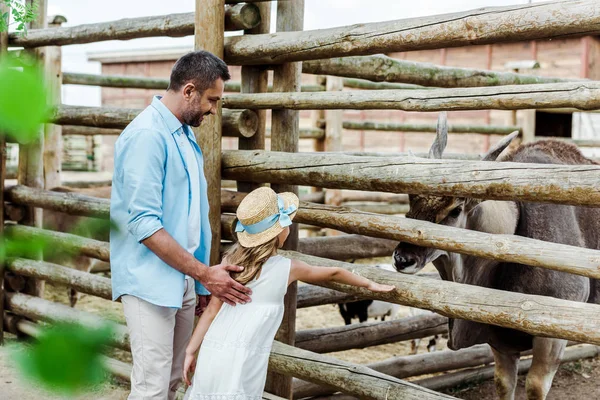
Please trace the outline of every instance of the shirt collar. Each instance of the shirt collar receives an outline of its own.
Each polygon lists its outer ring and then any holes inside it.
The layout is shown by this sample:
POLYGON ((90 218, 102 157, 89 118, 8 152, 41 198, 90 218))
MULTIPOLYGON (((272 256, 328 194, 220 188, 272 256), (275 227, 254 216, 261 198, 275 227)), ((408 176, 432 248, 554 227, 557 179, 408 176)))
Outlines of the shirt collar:
POLYGON ((192 130, 189 125, 181 123, 175 116, 160 100, 163 97, 156 95, 153 99, 151 104, 159 113, 167 125, 170 132, 178 135, 184 133, 191 141, 196 142, 195 136, 192 130))
POLYGON ((178 119, 160 100, 163 96, 154 96, 151 104, 158 112, 166 124, 168 129, 169 129, 170 133, 177 133, 181 132, 180 128, 184 126, 178 119))

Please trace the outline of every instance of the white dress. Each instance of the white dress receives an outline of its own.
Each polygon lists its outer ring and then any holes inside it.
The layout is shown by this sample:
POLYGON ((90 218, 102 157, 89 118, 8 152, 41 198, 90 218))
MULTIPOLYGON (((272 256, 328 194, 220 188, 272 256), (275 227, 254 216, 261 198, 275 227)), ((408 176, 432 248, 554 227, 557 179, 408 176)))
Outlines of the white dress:
POLYGON ((244 305, 230 306, 224 303, 208 330, 201 346, 189 395, 189 400, 261 400, 265 384, 269 355, 275 335, 282 321, 284 309, 284 297, 287 290, 291 261, 281 256, 273 256, 263 266, 259 277, 246 285, 252 289, 251 302, 244 305))

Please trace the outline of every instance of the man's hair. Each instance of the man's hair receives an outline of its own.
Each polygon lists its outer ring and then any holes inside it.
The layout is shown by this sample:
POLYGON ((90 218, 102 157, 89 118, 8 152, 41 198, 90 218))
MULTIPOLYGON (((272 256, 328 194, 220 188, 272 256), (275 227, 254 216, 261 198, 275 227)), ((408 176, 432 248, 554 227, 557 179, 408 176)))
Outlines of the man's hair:
POLYGON ((227 66, 224 61, 208 51, 195 51, 186 54, 177 60, 171 72, 170 81, 167 90, 177 91, 187 83, 192 82, 196 87, 198 91, 202 92, 211 87, 219 77, 224 81, 230 80, 230 74, 227 66))

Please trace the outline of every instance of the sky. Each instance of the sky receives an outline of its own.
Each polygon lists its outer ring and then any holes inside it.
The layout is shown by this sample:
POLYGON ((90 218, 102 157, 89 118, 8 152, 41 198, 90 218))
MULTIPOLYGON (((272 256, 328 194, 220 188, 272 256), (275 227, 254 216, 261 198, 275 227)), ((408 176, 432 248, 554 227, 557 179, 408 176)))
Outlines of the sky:
MULTIPOLYGON (((305 0, 304 30, 323 29, 360 23, 375 22, 463 11, 485 7, 504 6, 519 4, 528 4, 531 0, 420 0, 414 3, 407 0, 305 0)), ((78 0, 48 0, 48 15, 64 15, 69 21, 62 26, 68 26, 109 21, 118 19, 188 12, 194 12, 195 0, 106 0, 100 1, 78 0)), ((63 71, 89 73, 100 73, 100 64, 96 62, 87 62, 87 54, 96 52, 148 48, 168 48, 172 46, 193 46, 193 37, 183 38, 149 38, 124 41, 110 41, 81 45, 63 46, 63 71)), ((71 85, 63 85, 63 100, 64 104, 96 106, 100 105, 100 88, 71 85)), ((271 27, 275 26, 274 20, 276 3, 273 3, 272 20, 271 27)), ((231 35, 240 34, 227 32, 231 35)))

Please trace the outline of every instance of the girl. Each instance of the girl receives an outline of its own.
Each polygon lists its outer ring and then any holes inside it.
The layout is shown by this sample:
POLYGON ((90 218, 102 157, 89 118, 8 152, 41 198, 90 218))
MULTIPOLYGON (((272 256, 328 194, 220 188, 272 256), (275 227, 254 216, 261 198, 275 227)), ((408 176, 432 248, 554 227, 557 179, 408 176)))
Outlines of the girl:
POLYGON ((252 289, 252 302, 234 307, 228 305, 213 297, 200 319, 187 347, 184 365, 184 380, 190 385, 189 373, 195 371, 192 387, 188 390, 189 400, 261 400, 266 379, 269 354, 284 311, 284 298, 288 285, 298 280, 310 283, 333 281, 366 288, 373 291, 386 292, 393 290, 393 286, 379 284, 339 268, 313 267, 301 261, 287 259, 277 254, 277 249, 283 245, 288 236, 290 226, 299 204, 298 197, 292 193, 276 194, 271 188, 261 187, 248 194, 239 205, 237 212, 238 223, 236 229, 238 240, 226 253, 224 257, 228 263, 243 266, 245 270, 233 274, 234 279, 252 289), (200 351, 196 363, 196 353, 200 347, 200 351))

